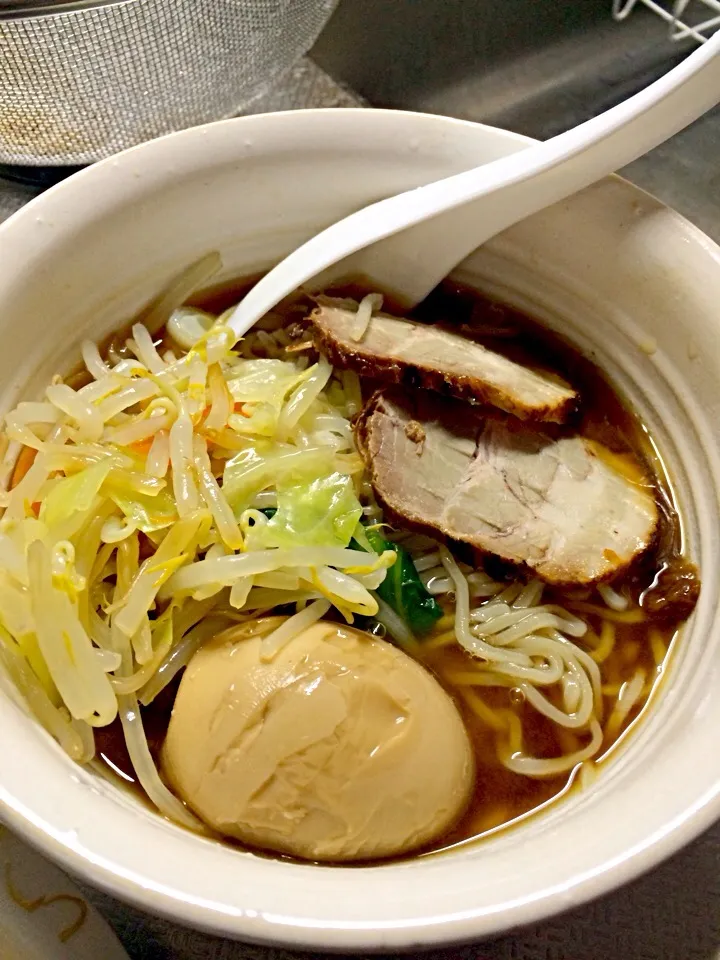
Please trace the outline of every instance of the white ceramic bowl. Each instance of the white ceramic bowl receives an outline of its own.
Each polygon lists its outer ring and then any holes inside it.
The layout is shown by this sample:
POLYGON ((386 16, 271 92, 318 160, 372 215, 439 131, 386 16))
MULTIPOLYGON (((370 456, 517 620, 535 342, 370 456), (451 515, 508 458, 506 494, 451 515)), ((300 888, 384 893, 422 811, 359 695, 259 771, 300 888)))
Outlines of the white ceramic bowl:
MULTIPOLYGON (((68 869, 141 907, 231 937, 323 949, 408 948, 484 936, 573 906, 637 875, 693 837, 720 813, 720 696, 720 629, 718 619, 720 356, 720 249, 683 219, 626 182, 611 178, 507 232, 469 259, 462 271, 466 278, 547 320, 607 370, 646 420, 669 466, 683 515, 689 552, 700 564, 704 582, 701 600, 650 714, 593 785, 505 833, 453 852, 382 867, 328 868, 266 860, 192 836, 162 820, 120 790, 73 764, 9 696, 0 694, 0 801, 3 818, 68 869)), ((252 273, 273 263, 319 229, 369 201, 522 148, 525 140, 506 132, 437 117, 369 111, 319 111, 253 117, 178 133, 103 162, 49 191, 0 228, 0 406, 3 410, 75 362, 82 336, 99 337, 130 316, 178 270, 212 248, 222 251, 227 277, 252 273)))

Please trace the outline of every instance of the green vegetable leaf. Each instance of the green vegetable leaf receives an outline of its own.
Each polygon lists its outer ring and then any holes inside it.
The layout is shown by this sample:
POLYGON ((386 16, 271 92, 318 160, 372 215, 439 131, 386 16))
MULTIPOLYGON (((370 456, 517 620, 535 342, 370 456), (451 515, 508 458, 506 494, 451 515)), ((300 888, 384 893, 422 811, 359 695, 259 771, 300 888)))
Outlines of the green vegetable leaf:
POLYGON ((230 422, 236 432, 249 436, 273 437, 276 431, 279 417, 286 399, 293 389, 309 376, 309 370, 299 371, 293 362, 274 359, 245 360, 240 375, 228 378, 228 387, 235 403, 244 404, 243 413, 231 415, 230 422))
POLYGON ((262 539, 262 547, 321 546, 347 547, 351 540, 362 511, 350 478, 337 472, 308 482, 279 484, 277 490, 278 506, 268 523, 252 534, 262 539))
POLYGON ((113 466, 109 459, 95 464, 71 476, 62 479, 54 486, 43 500, 39 518, 49 529, 53 529, 72 518, 75 514, 88 512, 113 466))
POLYGON ((239 374, 229 377, 227 383, 235 402, 267 403, 279 411, 286 397, 294 387, 308 377, 308 371, 299 371, 293 362, 274 359, 247 360, 243 363, 239 374))
POLYGON ((384 581, 375 592, 404 619, 413 633, 418 634, 426 633, 442 615, 442 608, 423 585, 410 554, 400 546, 384 539, 375 529, 369 527, 364 529, 368 541, 375 552, 379 554, 387 550, 394 550, 398 556, 396 562, 388 571, 384 581))
POLYGON ((368 530, 372 529, 359 522, 356 526, 351 544, 351 549, 360 549, 368 553, 376 552, 368 537, 368 530))
POLYGON ((130 497, 115 493, 111 493, 111 498, 129 520, 134 523, 137 529, 147 534, 166 528, 176 521, 178 517, 175 501, 171 493, 164 489, 155 496, 149 496, 137 493, 130 497))
POLYGON ((267 487, 295 484, 304 485, 328 469, 328 449, 321 447, 299 449, 288 445, 259 440, 227 462, 223 476, 223 491, 237 518, 248 506, 254 495, 267 487))

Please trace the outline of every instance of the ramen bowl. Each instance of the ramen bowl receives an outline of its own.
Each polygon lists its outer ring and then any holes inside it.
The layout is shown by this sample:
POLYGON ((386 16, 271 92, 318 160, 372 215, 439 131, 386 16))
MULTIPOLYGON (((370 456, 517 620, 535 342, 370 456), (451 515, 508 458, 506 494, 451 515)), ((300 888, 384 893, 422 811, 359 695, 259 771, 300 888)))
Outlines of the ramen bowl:
MULTIPOLYGON (((515 826, 443 853, 375 866, 327 867, 266 858, 193 835, 164 820, 116 784, 72 762, 23 709, 7 681, 0 694, 3 757, 0 769, 0 815, 9 825, 74 874, 147 910, 224 936, 316 950, 406 949, 484 937, 580 904, 640 874, 690 840, 720 814, 720 761, 714 743, 720 722, 719 515, 720 330, 715 313, 720 291, 720 249, 685 220, 627 182, 611 177, 502 234, 461 264, 458 278, 537 317, 596 362, 644 420, 664 459, 682 519, 686 553, 698 564, 703 581, 700 603, 684 630, 649 707, 593 778, 515 826)), ((35 200, 0 228, 0 407, 4 413, 21 398, 35 395, 55 372, 72 370, 83 338, 100 339, 134 314, 187 265, 213 249, 221 253, 227 280, 264 270, 319 230, 370 201, 520 150, 529 141, 505 131, 427 115, 363 110, 305 112, 251 117, 197 128, 143 145, 82 172, 35 200)))

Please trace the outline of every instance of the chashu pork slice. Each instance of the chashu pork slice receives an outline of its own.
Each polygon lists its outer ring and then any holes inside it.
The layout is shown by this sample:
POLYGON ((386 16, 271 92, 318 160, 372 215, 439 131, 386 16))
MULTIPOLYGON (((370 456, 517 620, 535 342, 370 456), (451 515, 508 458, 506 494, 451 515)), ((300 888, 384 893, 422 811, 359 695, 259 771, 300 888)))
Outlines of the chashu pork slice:
POLYGON ((477 410, 456 401, 420 395, 413 400, 398 391, 376 392, 356 424, 358 444, 368 465, 374 490, 390 517, 418 529, 464 541, 478 549, 532 569, 547 582, 558 584, 588 584, 609 578, 651 545, 659 521, 654 489, 639 464, 630 456, 614 454, 599 444, 577 435, 563 435, 555 428, 536 428, 496 413, 477 410))
POLYGON ((357 305, 351 301, 322 298, 311 317, 315 340, 319 348, 337 367, 354 369, 362 375, 411 387, 421 386, 460 399, 494 406, 523 420, 563 423, 577 405, 578 398, 575 390, 559 377, 523 366, 467 338, 443 328, 380 314, 374 316, 357 340, 357 305))

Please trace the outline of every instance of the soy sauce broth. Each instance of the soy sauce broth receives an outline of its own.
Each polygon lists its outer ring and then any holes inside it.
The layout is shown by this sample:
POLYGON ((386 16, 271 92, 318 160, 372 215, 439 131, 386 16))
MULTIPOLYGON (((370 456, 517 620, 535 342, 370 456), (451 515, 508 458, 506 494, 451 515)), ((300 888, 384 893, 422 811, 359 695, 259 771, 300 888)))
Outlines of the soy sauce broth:
MULTIPOLYGON (((693 608, 699 586, 695 569, 681 558, 682 530, 664 468, 644 426, 595 365, 565 341, 519 310, 489 299, 468 288, 446 281, 412 313, 418 321, 441 323, 525 365, 555 372, 570 382, 580 393, 582 404, 570 427, 619 455, 633 454, 652 477, 661 511, 660 529, 654 547, 612 585, 629 599, 628 611, 615 612, 604 606, 596 592, 546 588, 543 602, 559 604, 589 623, 591 641, 582 644, 600 663, 604 704, 603 743, 599 754, 586 766, 598 766, 637 721, 663 674, 680 625, 693 608), (616 730, 606 725, 622 689, 641 669, 646 677, 641 697, 616 730), (686 576, 679 602, 666 611, 657 587, 662 574, 675 584, 677 570, 686 576), (661 612, 649 617, 647 597, 654 599, 661 612)), ((525 750, 538 758, 552 758, 574 751, 587 742, 588 735, 558 727, 525 703, 515 689, 461 685, 452 676, 467 671, 473 660, 455 643, 440 643, 450 628, 443 620, 419 645, 418 658, 438 679, 459 707, 474 749, 477 772, 474 793, 465 815, 446 835, 422 853, 434 853, 483 836, 518 821, 564 795, 577 779, 578 770, 538 780, 509 771, 500 761, 497 751, 507 743, 509 718, 515 716, 522 722, 525 750)), ((118 721, 97 733, 98 756, 134 785, 135 780, 118 721)), ((178 682, 174 682, 143 714, 151 750, 157 757, 166 730, 178 682)), ((217 287, 191 299, 192 304, 217 315, 240 300, 255 280, 247 280, 217 287)), ((497 579, 517 579, 518 572, 495 560, 476 558, 497 579)), ((291 301, 294 320, 313 305, 310 298, 300 296, 291 301)), ((330 292, 356 297, 368 291, 360 285, 349 285, 330 292)), ((370 382, 362 384, 367 395, 378 385, 370 382)))
MULTIPOLYGON (((476 764, 476 778, 474 795, 463 819, 428 852, 435 852, 479 837, 515 822, 564 795, 577 780, 578 767, 561 775, 539 779, 523 776, 506 769, 497 753, 508 741, 506 714, 514 714, 522 722, 525 751, 539 758, 551 758, 574 752, 588 742, 588 736, 558 727, 514 695, 513 689, 462 686, 452 681, 452 674, 467 671, 469 658, 455 643, 436 650, 431 647, 436 634, 428 638, 419 659, 435 675, 457 704, 473 744, 476 764)), ((612 651, 600 664, 604 695, 604 741, 598 757, 584 763, 586 768, 597 768, 620 742, 639 718, 663 676, 677 633, 674 626, 651 626, 647 622, 629 623, 618 622, 612 651), (607 721, 623 685, 629 682, 639 669, 644 671, 646 679, 642 696, 619 728, 608 731, 607 721)), ((548 591, 547 602, 563 604, 572 609, 563 591, 548 591)), ((600 618, 590 615, 588 622, 600 632, 600 618)))

